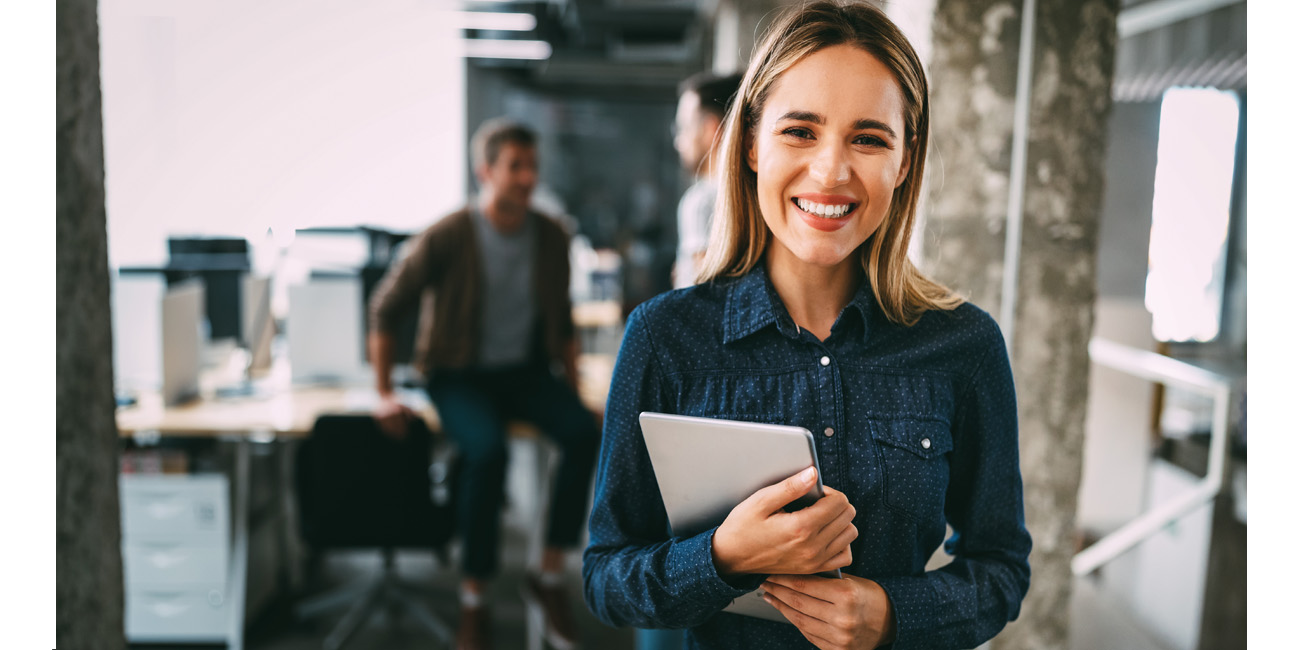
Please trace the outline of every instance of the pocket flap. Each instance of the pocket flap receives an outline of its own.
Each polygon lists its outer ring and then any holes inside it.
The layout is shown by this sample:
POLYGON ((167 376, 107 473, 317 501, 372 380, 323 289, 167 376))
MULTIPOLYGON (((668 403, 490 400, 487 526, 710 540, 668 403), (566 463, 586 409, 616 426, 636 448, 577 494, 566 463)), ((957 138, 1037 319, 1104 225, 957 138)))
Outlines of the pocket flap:
POLYGON ((872 435, 878 442, 909 451, 923 458, 933 458, 951 452, 953 445, 950 428, 947 422, 937 420, 892 419, 888 420, 871 420, 872 435))

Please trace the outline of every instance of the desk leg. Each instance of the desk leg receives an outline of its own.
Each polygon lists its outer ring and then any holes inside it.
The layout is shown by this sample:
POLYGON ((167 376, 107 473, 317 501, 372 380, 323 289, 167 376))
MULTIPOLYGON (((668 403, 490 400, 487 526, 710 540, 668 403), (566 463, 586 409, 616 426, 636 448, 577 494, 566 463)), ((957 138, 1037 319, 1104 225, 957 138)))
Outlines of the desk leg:
POLYGON ((284 590, 280 596, 296 597, 304 579, 302 563, 303 550, 298 537, 298 515, 296 503, 296 487, 292 479, 294 453, 296 449, 293 442, 282 439, 276 442, 279 455, 278 472, 278 483, 280 495, 280 549, 283 557, 280 584, 284 590))
POLYGON ((232 510, 231 514, 233 535, 228 579, 230 603, 227 639, 227 650, 243 650, 247 579, 250 474, 250 443, 247 436, 238 436, 234 441, 236 446, 232 510))
MULTIPOLYGON (((559 452, 540 436, 533 441, 537 455, 537 485, 538 505, 530 537, 529 561, 525 570, 539 571, 546 543, 547 523, 551 501, 554 474, 559 463, 559 452)), ((544 650, 543 640, 545 620, 530 608, 526 613, 526 636, 527 650, 544 650)))

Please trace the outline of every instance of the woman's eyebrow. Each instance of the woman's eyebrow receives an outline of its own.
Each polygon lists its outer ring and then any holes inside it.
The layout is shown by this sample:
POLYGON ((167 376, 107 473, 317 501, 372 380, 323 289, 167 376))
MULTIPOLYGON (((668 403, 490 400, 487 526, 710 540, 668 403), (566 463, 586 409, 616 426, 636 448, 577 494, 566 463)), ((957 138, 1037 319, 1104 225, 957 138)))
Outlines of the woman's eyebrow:
POLYGON ((857 120, 854 124, 854 129, 859 130, 875 129, 883 131, 892 138, 897 138, 896 134, 890 126, 878 120, 865 118, 857 120))
POLYGON ((789 119, 814 123, 819 125, 824 124, 825 120, 823 116, 815 112, 800 110, 792 110, 781 116, 777 121, 789 119))
MULTIPOLYGON (((825 118, 821 115, 812 111, 800 110, 792 110, 779 117, 778 121, 790 119, 791 120, 803 121, 821 125, 825 123, 825 118)), ((856 120, 853 126, 854 130, 861 130, 874 129, 882 131, 892 138, 897 138, 895 131, 887 124, 878 120, 867 118, 856 120)))

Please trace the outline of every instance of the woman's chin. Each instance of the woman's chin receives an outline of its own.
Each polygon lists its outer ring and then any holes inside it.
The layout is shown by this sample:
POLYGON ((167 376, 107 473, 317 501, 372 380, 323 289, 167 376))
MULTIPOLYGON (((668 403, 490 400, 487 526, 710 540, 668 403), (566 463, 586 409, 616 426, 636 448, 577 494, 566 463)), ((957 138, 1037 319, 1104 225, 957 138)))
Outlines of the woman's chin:
POLYGON ((819 247, 804 251, 794 257, 804 266, 823 268, 829 270, 839 267, 850 261, 853 250, 828 249, 819 247))

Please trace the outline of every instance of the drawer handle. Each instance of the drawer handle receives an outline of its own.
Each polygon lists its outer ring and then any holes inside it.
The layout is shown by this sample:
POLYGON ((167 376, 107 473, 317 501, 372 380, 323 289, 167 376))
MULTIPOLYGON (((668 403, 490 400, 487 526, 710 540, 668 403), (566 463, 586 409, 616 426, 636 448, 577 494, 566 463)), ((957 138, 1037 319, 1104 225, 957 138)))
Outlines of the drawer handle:
POLYGON ((166 569, 186 562, 189 558, 188 554, 181 552, 172 552, 163 551, 159 552, 148 554, 149 562, 155 567, 161 569, 166 569))
POLYGON ((183 505, 173 502, 155 502, 148 505, 146 511, 153 519, 168 519, 173 518, 183 513, 186 509, 183 505))
POLYGON ((179 603, 155 603, 150 608, 155 615, 160 618, 171 618, 182 614, 191 608, 190 605, 179 603))

